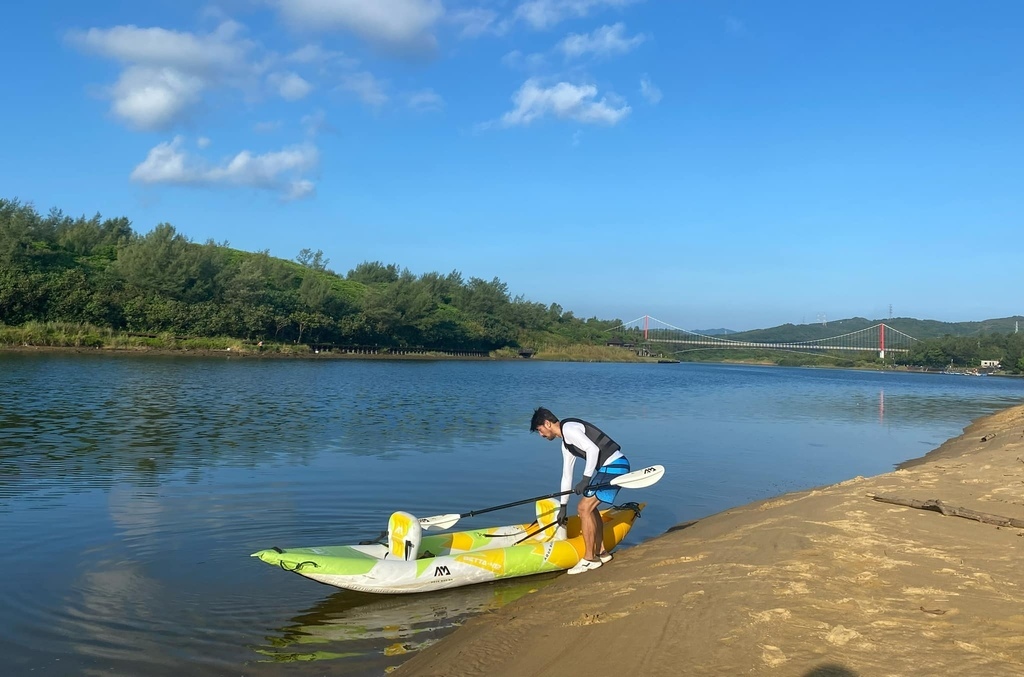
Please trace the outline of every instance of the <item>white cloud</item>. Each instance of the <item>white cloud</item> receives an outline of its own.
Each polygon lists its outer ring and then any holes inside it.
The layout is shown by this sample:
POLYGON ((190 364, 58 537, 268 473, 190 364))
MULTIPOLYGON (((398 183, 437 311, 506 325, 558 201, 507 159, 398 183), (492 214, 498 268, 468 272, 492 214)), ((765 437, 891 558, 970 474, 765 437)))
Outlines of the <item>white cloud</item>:
POLYGON ((591 54, 600 57, 605 57, 627 53, 637 47, 645 41, 646 35, 638 34, 631 37, 625 36, 625 25, 620 22, 613 25, 606 25, 596 29, 591 34, 570 34, 560 42, 557 48, 561 50, 567 58, 576 58, 591 54))
POLYGON ((134 127, 146 130, 166 129, 182 119, 188 109, 200 100, 202 91, 208 86, 203 78, 185 73, 173 68, 161 68, 146 66, 135 66, 124 70, 118 80, 108 91, 112 100, 111 108, 114 114, 134 127))
POLYGON ((527 0, 520 3, 516 9, 514 15, 516 19, 524 21, 534 28, 539 30, 548 29, 566 19, 584 17, 595 11, 607 8, 622 8, 643 0, 527 0))
POLYGON ((321 75, 325 75, 334 68, 349 70, 357 68, 360 63, 359 59, 351 57, 340 51, 328 50, 316 44, 307 44, 289 53, 283 57, 283 61, 290 64, 296 64, 302 67, 315 67, 321 75))
MULTIPOLYGON (((590 124, 614 125, 622 121, 632 110, 625 102, 613 95, 606 95, 597 101, 598 89, 592 85, 576 85, 566 82, 560 82, 549 87, 543 87, 536 78, 529 78, 513 96, 514 109, 504 114, 497 123, 498 126, 507 127, 527 125, 539 119, 549 116, 590 124)), ((494 122, 484 126, 494 126, 494 122)))
POLYGON ((247 62, 254 44, 239 37, 241 26, 231 20, 222 23, 211 33, 201 35, 158 28, 139 28, 132 25, 67 33, 69 42, 83 50, 120 61, 126 65, 116 83, 105 91, 111 100, 111 111, 132 127, 147 130, 160 130, 169 128, 186 118, 190 109, 200 102, 203 92, 226 83, 240 87, 253 78, 259 68, 247 62))
POLYGON ((210 75, 237 70, 245 66, 248 51, 253 46, 251 42, 237 38, 241 25, 231 21, 225 21, 212 33, 202 35, 159 28, 140 28, 133 25, 118 26, 108 29, 93 28, 86 31, 72 31, 67 35, 70 41, 83 49, 130 64, 146 65, 156 67, 169 67, 185 72, 210 75))
POLYGON ((662 92, 658 87, 653 84, 647 75, 644 75, 641 80, 640 85, 640 91, 642 95, 649 103, 656 104, 660 102, 663 96, 662 92))
POLYGON ((210 146, 212 142, 208 137, 199 137, 196 142, 197 148, 204 149, 210 146))
POLYGON ((293 51, 286 56, 285 60, 290 62, 307 64, 312 63, 321 63, 330 59, 334 53, 315 44, 307 44, 293 51))
POLYGON ((218 164, 211 164, 201 157, 190 155, 183 149, 184 137, 176 136, 172 141, 162 143, 151 149, 143 162, 136 166, 131 175, 131 179, 140 183, 216 187, 248 187, 280 193, 284 199, 291 200, 307 197, 315 191, 315 184, 303 175, 315 169, 319 162, 319 152, 310 143, 257 155, 245 150, 218 164))
POLYGON ((415 110, 423 112, 431 112, 443 110, 444 106, 444 101, 442 97, 431 89, 425 89, 409 95, 408 102, 409 107, 415 110))
POLYGON ((299 179, 290 183, 287 190, 282 197, 287 201, 296 201, 311 196, 315 193, 315 185, 312 181, 305 179, 299 179))
POLYGON ((306 44, 285 56, 285 60, 292 63, 309 64, 318 64, 337 59, 345 59, 346 57, 342 52, 327 50, 316 44, 306 44))
POLYGON ((317 109, 312 113, 301 118, 300 123, 304 128, 307 136, 314 137, 323 134, 337 134, 337 129, 327 120, 326 113, 321 109, 317 109))
POLYGON ((268 76, 267 81, 270 86, 283 98, 290 101, 302 99, 312 91, 313 87, 309 82, 294 72, 289 72, 285 73, 273 73, 268 76))
POLYGON ((431 31, 434 25, 443 15, 444 9, 440 0, 271 0, 288 22, 303 29, 321 31, 345 30, 353 33, 372 43, 400 52, 415 53, 433 49, 436 45, 436 40, 431 31))
POLYGON ((548 62, 544 54, 536 53, 524 54, 518 50, 514 50, 502 56, 501 63, 507 67, 514 70, 519 70, 536 71, 545 67, 548 62))
POLYGON ((472 8, 452 12, 448 16, 449 21, 463 27, 459 35, 464 38, 474 38, 488 33, 499 35, 504 33, 508 27, 507 22, 498 22, 498 13, 492 10, 481 8, 472 8))
POLYGON ((339 88, 343 90, 354 94, 364 103, 371 106, 377 107, 387 103, 389 97, 385 91, 386 84, 376 78, 369 72, 362 71, 346 74, 342 76, 339 88))

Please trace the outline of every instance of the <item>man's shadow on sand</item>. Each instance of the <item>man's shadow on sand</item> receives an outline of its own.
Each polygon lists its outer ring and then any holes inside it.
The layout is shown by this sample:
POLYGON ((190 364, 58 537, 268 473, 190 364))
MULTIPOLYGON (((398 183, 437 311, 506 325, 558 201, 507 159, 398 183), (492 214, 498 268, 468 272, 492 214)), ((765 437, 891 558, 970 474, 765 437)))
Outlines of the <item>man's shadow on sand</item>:
POLYGON ((855 672, 841 665, 833 663, 829 663, 814 668, 802 676, 805 677, 859 677, 855 672))

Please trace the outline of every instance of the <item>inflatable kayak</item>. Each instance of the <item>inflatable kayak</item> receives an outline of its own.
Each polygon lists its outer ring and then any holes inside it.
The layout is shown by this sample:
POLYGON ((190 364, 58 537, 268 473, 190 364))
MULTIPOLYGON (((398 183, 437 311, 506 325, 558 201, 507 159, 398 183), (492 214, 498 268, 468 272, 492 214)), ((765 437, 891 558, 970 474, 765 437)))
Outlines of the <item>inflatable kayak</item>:
MULTIPOLYGON (((332 546, 262 550, 251 555, 265 562, 325 584, 355 591, 390 594, 423 592, 567 569, 575 565, 583 556, 584 544, 578 516, 571 517, 565 527, 551 528, 560 503, 554 499, 545 499, 536 502, 537 522, 425 536, 416 518, 406 512, 396 512, 391 516, 386 542, 332 546)), ((645 504, 628 503, 602 511, 604 547, 610 551, 625 538, 645 504)))

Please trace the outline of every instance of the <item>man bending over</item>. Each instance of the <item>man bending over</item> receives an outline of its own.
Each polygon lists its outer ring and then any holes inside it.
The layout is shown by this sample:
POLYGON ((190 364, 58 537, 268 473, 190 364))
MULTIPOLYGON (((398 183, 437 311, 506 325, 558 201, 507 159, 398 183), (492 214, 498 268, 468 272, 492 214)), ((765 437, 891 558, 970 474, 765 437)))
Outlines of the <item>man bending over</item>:
MULTIPOLYGON (((629 462, 620 451, 620 445, 591 423, 575 418, 558 419, 547 409, 540 407, 535 410, 531 422, 531 432, 535 431, 547 440, 561 439, 562 461, 561 492, 572 491, 581 496, 577 508, 585 545, 584 556, 576 565, 568 570, 568 574, 578 574, 598 568, 612 559, 612 555, 603 546, 603 523, 599 509, 600 503, 613 504, 619 487, 592 488, 609 483, 613 477, 628 473, 630 469, 629 462), (584 460, 583 478, 573 485, 573 470, 577 458, 584 460)), ((561 497, 561 506, 557 518, 560 525, 565 523, 567 512, 568 494, 561 497)))

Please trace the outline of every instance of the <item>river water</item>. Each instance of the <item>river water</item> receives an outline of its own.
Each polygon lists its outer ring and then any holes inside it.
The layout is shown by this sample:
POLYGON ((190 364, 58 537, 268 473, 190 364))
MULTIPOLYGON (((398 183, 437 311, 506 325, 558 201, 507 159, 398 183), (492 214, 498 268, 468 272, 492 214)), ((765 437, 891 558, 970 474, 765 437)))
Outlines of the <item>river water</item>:
MULTIPOLYGON (((6 675, 377 675, 451 631, 469 615, 500 606, 554 581, 552 574, 421 595, 377 596, 338 591, 249 558, 258 549, 350 543, 378 536, 396 508, 422 515, 473 510, 559 490, 559 446, 527 432, 534 407, 591 420, 621 444, 634 468, 663 463, 667 475, 651 488, 621 491, 618 498, 649 503, 623 547, 657 536, 673 525, 758 499, 889 470, 936 447, 977 417, 1024 401, 1024 379, 695 364, 577 364, 573 363, 242 359, 156 356, 0 353, 0 600, 0 669, 6 675)), ((531 521, 532 505, 464 519, 459 528, 531 521)))

